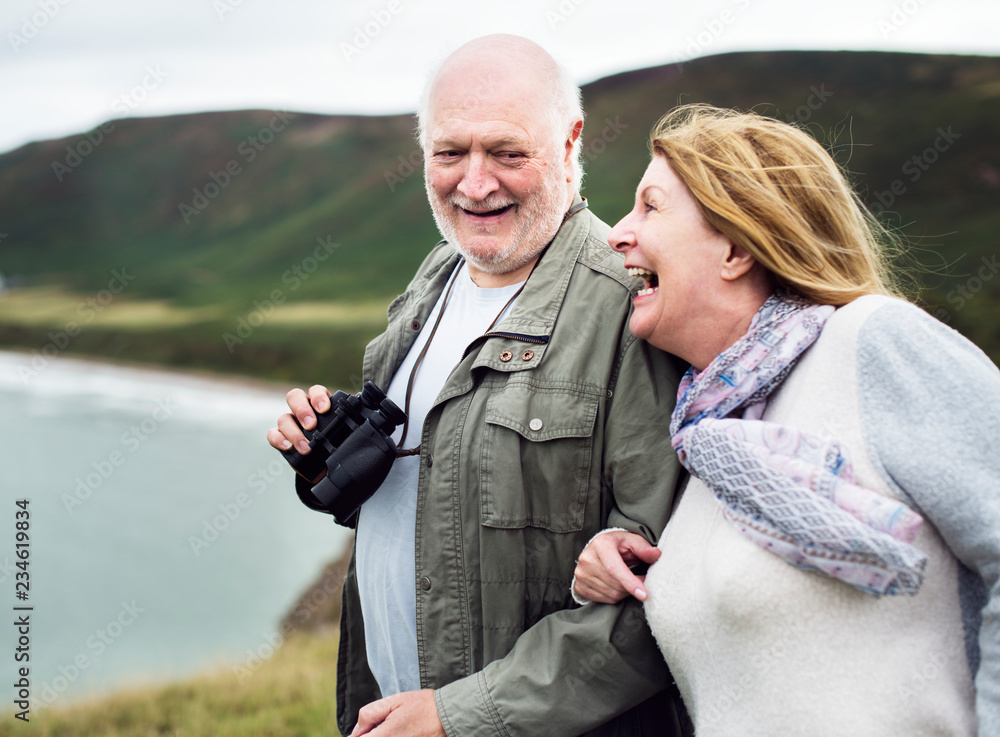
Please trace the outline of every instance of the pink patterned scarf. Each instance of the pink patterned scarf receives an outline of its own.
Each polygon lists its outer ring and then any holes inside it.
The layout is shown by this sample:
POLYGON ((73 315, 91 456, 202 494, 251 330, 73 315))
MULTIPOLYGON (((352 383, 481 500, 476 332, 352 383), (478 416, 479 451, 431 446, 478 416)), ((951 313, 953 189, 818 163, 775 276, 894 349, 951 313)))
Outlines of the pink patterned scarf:
POLYGON ((918 593, 928 557, 912 545, 923 518, 899 502, 854 484, 851 466, 836 440, 813 435, 788 426, 760 420, 769 394, 776 390, 800 356, 817 339, 834 307, 814 304, 777 292, 760 308, 746 334, 698 374, 692 367, 682 379, 670 427, 673 446, 685 468, 712 488, 726 515, 749 539, 799 568, 821 572, 875 595, 918 593))

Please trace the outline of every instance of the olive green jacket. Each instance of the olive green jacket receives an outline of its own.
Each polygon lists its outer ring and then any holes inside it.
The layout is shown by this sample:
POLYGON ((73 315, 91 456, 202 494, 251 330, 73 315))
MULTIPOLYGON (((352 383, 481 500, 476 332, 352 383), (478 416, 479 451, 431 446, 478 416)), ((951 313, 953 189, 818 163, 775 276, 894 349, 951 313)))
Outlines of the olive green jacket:
MULTIPOLYGON (((440 393, 423 426, 416 520, 416 622, 421 685, 435 690, 440 719, 450 736, 622 734, 670 735, 675 720, 670 675, 636 601, 579 608, 569 596, 575 560, 589 539, 608 524, 632 529, 654 542, 666 524, 678 471, 667 428, 680 373, 676 360, 632 336, 627 329, 631 289, 638 284, 623 271, 622 260, 606 243, 608 227, 585 209, 568 220, 540 261, 509 314, 491 333, 474 341, 440 393), (597 731, 589 731, 631 709, 597 731)), ((367 346, 363 375, 385 389, 414 341, 459 259, 453 248, 442 242, 429 254, 405 292, 389 306, 387 331, 367 346)), ((353 728, 359 708, 381 696, 366 663, 363 625, 352 561, 345 587, 337 686, 339 727, 346 735, 353 728)))

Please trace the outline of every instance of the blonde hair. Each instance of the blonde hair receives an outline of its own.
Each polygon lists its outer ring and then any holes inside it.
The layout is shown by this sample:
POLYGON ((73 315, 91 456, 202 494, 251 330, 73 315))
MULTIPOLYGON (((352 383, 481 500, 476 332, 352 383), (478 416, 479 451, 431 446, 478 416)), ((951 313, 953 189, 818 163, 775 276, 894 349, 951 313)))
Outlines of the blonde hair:
POLYGON ((760 115, 696 104, 682 106, 666 114, 654 127, 649 141, 652 154, 663 156, 677 176, 686 184, 708 223, 751 254, 770 273, 778 286, 789 288, 816 303, 842 305, 868 293, 900 295, 890 275, 888 248, 896 245, 891 235, 876 221, 851 188, 835 161, 817 141, 797 127, 760 115))

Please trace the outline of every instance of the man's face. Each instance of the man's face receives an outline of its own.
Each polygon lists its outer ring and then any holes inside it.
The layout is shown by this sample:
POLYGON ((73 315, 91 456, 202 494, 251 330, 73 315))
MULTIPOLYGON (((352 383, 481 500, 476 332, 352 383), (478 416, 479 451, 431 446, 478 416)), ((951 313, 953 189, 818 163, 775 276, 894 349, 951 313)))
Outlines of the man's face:
POLYGON ((506 274, 531 262, 557 231, 571 198, 568 182, 571 145, 564 140, 557 142, 544 111, 547 100, 540 89, 525 89, 525 85, 497 83, 494 87, 480 80, 468 80, 451 75, 438 81, 431 101, 425 146, 425 172, 429 200, 440 232, 477 268, 491 274, 506 274))

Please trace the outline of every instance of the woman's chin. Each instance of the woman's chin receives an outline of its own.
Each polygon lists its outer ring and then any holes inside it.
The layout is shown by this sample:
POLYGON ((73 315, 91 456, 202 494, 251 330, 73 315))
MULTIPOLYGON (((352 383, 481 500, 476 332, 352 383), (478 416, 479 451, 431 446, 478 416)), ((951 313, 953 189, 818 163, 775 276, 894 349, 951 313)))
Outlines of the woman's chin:
POLYGON ((656 342, 656 332, 652 323, 639 311, 635 311, 632 316, 629 323, 630 330, 635 337, 639 338, 659 347, 656 342))
POLYGON ((642 319, 646 316, 633 312, 629 325, 630 332, 636 337, 659 349, 677 355, 676 335, 661 324, 651 324, 649 320, 642 319))

